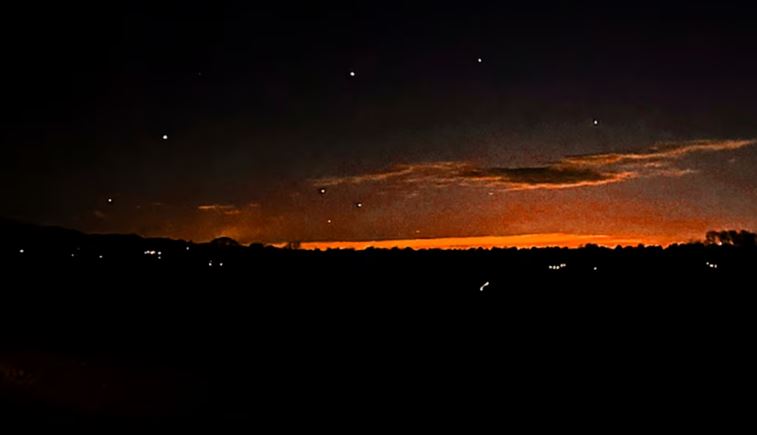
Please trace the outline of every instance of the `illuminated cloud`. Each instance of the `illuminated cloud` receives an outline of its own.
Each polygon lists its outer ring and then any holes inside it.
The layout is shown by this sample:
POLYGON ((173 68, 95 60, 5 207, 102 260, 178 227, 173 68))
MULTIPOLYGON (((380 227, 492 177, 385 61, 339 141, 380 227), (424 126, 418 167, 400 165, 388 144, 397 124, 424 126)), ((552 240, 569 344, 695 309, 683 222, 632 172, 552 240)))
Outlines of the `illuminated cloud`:
POLYGON ((235 205, 231 204, 208 204, 206 205, 201 205, 197 207, 199 211, 204 212, 213 212, 220 213, 226 215, 237 215, 241 213, 241 212, 235 205))
POLYGON ((691 154, 736 150, 756 143, 752 140, 702 140, 685 142, 660 144, 640 151, 578 155, 569 156, 554 162, 539 166, 521 167, 481 167, 468 162, 433 162, 397 165, 384 171, 345 177, 330 177, 313 180, 314 184, 321 186, 358 185, 372 183, 379 183, 396 186, 437 187, 454 185, 487 187, 508 190, 561 189, 611 184, 644 177, 679 177, 695 172, 691 169, 674 166, 675 162, 691 154))

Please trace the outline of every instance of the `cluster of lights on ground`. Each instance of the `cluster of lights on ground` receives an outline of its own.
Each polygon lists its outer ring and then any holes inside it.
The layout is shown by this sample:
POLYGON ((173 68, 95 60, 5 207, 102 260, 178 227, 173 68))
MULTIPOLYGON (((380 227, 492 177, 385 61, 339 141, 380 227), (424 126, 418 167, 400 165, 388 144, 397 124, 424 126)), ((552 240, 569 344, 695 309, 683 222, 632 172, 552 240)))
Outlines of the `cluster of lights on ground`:
MULTIPOLYGON (((160 260, 162 259, 162 251, 147 250, 142 253, 146 256, 153 256, 160 260)), ((565 269, 568 267, 566 263, 562 263, 554 265, 548 265, 546 269, 556 271, 565 269)), ((225 263, 218 261, 214 262, 213 260, 208 260, 208 267, 223 267, 225 263)), ((705 266, 710 269, 718 269, 718 264, 707 261, 705 262, 705 266)), ((491 283, 487 280, 478 288, 482 293, 491 283)), ((25 249, 19 249, 18 252, 22 255, 26 253, 25 249)), ((594 271, 598 271, 598 267, 593 265, 592 270, 594 271)), ((104 255, 98 255, 98 259, 102 260, 104 255)), ((75 257, 75 253, 71 253, 71 257, 75 257)), ((189 251, 190 249, 187 245, 186 250, 189 251)))

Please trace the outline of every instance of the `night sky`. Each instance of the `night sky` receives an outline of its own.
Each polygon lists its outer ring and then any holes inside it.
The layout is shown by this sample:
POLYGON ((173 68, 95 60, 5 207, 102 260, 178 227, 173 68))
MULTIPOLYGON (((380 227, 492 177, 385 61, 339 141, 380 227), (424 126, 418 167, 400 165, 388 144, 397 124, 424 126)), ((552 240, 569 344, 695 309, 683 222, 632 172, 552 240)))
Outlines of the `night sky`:
POLYGON ((743 7, 692 2, 664 5, 652 2, 590 3, 568 7, 546 3, 456 2, 456 8, 431 3, 404 7, 386 2, 245 4, 182 2, 161 6, 128 2, 115 6, 7 6, 0 17, 2 110, 0 137, 0 216, 97 232, 114 232, 202 240, 228 235, 242 242, 321 242, 310 246, 348 246, 339 242, 405 240, 383 244, 419 246, 418 238, 441 247, 496 244, 496 236, 516 236, 521 245, 547 240, 611 243, 616 241, 664 243, 702 238, 708 229, 757 229, 757 14, 743 7))

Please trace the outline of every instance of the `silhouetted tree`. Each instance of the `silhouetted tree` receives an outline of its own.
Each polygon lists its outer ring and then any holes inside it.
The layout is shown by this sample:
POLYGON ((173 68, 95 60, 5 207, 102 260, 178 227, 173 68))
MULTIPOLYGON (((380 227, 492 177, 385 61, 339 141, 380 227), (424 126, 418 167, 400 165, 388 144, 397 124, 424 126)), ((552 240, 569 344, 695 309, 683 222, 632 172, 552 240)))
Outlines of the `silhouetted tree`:
POLYGON ((229 237, 221 237, 213 240, 209 243, 213 247, 224 248, 233 247, 237 247, 242 246, 237 241, 229 237))
POLYGON ((706 235, 706 244, 727 245, 741 247, 753 247, 757 245, 757 234, 743 230, 739 231, 731 230, 726 230, 722 231, 709 231, 706 235))

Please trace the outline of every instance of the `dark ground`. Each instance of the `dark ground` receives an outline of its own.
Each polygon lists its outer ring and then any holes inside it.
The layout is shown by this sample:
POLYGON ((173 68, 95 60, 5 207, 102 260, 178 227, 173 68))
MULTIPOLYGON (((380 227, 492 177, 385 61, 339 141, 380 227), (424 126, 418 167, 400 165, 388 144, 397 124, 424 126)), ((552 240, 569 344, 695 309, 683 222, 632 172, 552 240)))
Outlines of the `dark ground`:
POLYGON ((721 428, 747 408, 743 398, 753 384, 754 272, 757 256, 754 247, 687 245, 668 248, 429 251, 308 252, 223 244, 198 245, 125 236, 85 236, 75 232, 5 223, 2 228, 2 347, 0 351, 0 413, 24 421, 108 422, 139 419, 160 419, 179 424, 239 422, 284 429, 299 425, 335 428, 392 427, 410 417, 424 427, 431 423, 471 425, 494 416, 505 427, 526 422, 534 432, 549 427, 577 427, 616 431, 679 427, 675 421, 709 423, 721 428), (549 270, 548 265, 565 263, 561 270, 549 270), (145 250, 161 250, 160 260, 145 250))

